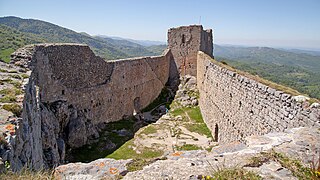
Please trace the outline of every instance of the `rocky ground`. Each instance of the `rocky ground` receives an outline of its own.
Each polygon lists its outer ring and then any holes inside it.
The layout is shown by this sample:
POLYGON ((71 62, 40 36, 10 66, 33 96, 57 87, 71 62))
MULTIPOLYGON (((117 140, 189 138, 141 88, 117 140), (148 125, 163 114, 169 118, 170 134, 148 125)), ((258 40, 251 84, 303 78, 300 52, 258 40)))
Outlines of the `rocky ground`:
MULTIPOLYGON (((198 104, 199 94, 196 87, 196 78, 187 76, 180 79, 181 82, 173 100, 165 100, 137 115, 136 119, 112 124, 104 133, 99 140, 106 143, 101 144, 94 142, 82 151, 74 151, 79 154, 74 161, 81 160, 81 157, 90 157, 97 160, 87 163, 71 163, 57 167, 54 172, 54 178, 59 179, 168 179, 214 179, 225 169, 226 173, 239 175, 238 171, 245 172, 251 172, 255 175, 251 179, 276 179, 311 179, 310 174, 316 170, 311 171, 312 164, 319 166, 320 138, 320 129, 312 128, 295 128, 282 133, 271 133, 261 136, 249 136, 243 143, 237 142, 221 145, 214 141, 210 131, 203 121, 198 104), (122 146, 110 154, 117 146, 117 142, 122 146), (105 151, 108 155, 98 154, 105 151), (108 158, 96 159, 104 156, 108 158)), ((20 115, 23 97, 23 88, 26 83, 30 72, 24 68, 11 65, 0 62, 0 131, 2 135, 1 153, 5 153, 5 138, 8 142, 14 134, 15 127, 20 115), (7 105, 16 106, 19 111, 4 107, 7 105)), ((168 89, 165 97, 173 93, 168 89)), ((0 160, 0 166, 6 166, 0 160)), ((313 175, 314 179, 319 178, 313 175)))
MULTIPOLYGON (((212 137, 210 132, 203 121, 197 103, 198 91, 197 93, 195 78, 187 76, 181 79, 181 83, 173 101, 168 104, 159 105, 144 113, 141 118, 152 123, 138 130, 132 139, 123 144, 121 147, 105 158, 96 160, 89 163, 71 163, 57 167, 55 170, 55 177, 59 179, 131 179, 215 179, 222 170, 227 170, 227 174, 232 174, 230 171, 252 172, 255 176, 249 179, 299 179, 310 178, 310 167, 312 162, 316 162, 320 151, 320 130, 313 128, 302 128, 290 129, 283 133, 270 133, 263 136, 249 136, 244 143, 234 142, 219 146, 212 137)), ((122 132, 127 131, 123 128, 122 132)))
POLYGON ((28 82, 28 78, 30 74, 30 71, 23 67, 16 66, 12 64, 8 64, 0 61, 0 147, 0 157, 5 158, 0 161, 7 161, 5 154, 9 152, 8 151, 7 142, 11 141, 15 135, 15 127, 20 118, 22 111, 22 103, 24 96, 24 85, 28 82))
POLYGON ((307 179, 311 178, 309 169, 304 167, 309 167, 313 162, 317 162, 320 148, 320 130, 309 128, 295 128, 282 133, 271 133, 261 136, 252 136, 247 138, 245 143, 234 142, 220 146, 214 147, 211 152, 203 150, 183 151, 176 151, 173 153, 165 155, 164 158, 156 160, 143 167, 143 169, 130 172, 129 171, 134 160, 117 160, 105 158, 94 161, 88 164, 82 163, 69 164, 57 167, 54 175, 59 179, 99 179, 103 178, 112 179, 118 179, 121 175, 123 179, 200 179, 204 176, 208 176, 212 177, 214 173, 222 169, 228 169, 241 168, 247 171, 251 171, 257 174, 263 179, 307 179))
POLYGON ((151 124, 146 127, 140 129, 136 134, 133 140, 133 142, 136 147, 154 148, 163 152, 163 154, 169 154, 179 150, 204 150, 212 147, 216 145, 212 138, 210 130, 207 127, 202 118, 198 104, 197 98, 198 94, 196 87, 196 78, 189 76, 187 76, 181 79, 181 83, 174 99, 167 108, 163 105, 155 109, 155 111, 147 112, 157 116, 158 114, 162 115, 156 122, 151 124))

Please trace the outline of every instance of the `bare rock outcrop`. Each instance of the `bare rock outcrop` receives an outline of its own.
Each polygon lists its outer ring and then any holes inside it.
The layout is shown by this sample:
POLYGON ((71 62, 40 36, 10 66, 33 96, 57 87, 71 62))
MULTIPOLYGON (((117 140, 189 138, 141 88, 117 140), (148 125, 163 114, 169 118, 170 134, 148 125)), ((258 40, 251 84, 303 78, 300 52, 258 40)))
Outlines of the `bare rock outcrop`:
POLYGON ((242 168, 256 173, 264 179, 299 179, 293 174, 296 173, 279 163, 281 159, 276 160, 270 157, 261 161, 261 164, 256 165, 252 165, 252 157, 258 157, 262 154, 269 153, 274 153, 281 154, 291 159, 301 161, 302 166, 310 167, 310 163, 315 160, 312 158, 320 153, 320 131, 316 128, 294 128, 280 133, 271 133, 261 136, 254 135, 249 137, 242 143, 237 141, 214 147, 211 152, 201 150, 193 151, 180 151, 167 155, 165 160, 159 160, 146 166, 141 170, 129 172, 124 168, 130 160, 122 160, 100 159, 87 164, 81 163, 63 165, 56 168, 55 172, 56 177, 63 179, 70 179, 88 177, 92 179, 110 178, 110 172, 114 172, 113 176, 124 176, 123 179, 133 180, 137 179, 187 179, 194 180, 200 177, 209 175, 210 176, 219 169, 228 168, 242 168), (117 171, 110 171, 110 167, 116 167, 117 171), (99 164, 104 164, 100 168, 99 164))

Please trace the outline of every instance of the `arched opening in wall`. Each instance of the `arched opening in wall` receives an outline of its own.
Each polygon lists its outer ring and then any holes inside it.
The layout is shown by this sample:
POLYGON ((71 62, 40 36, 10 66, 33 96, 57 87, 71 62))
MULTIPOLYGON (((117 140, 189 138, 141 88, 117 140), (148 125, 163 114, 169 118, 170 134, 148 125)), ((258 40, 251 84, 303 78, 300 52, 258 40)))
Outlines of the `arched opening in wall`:
POLYGON ((186 35, 182 34, 182 43, 185 43, 185 36, 186 35))
POLYGON ((215 141, 218 142, 218 136, 219 132, 217 131, 219 131, 218 124, 215 124, 215 128, 214 135, 215 141))

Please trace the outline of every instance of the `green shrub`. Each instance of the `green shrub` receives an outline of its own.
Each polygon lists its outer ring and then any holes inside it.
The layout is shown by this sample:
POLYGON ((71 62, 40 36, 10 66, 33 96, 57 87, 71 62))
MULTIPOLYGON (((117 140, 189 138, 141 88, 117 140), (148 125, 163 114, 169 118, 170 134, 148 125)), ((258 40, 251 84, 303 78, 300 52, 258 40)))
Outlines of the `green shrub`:
POLYGON ((21 76, 24 80, 25 79, 29 78, 29 75, 27 74, 21 74, 21 76))
POLYGON ((15 88, 8 88, 0 90, 0 94, 6 95, 10 94, 15 95, 19 95, 23 93, 24 92, 20 89, 13 87, 15 88))
POLYGON ((216 180, 229 180, 233 179, 242 180, 261 180, 262 178, 257 174, 253 172, 245 170, 246 169, 240 168, 223 168, 216 170, 209 179, 216 180))
POLYGON ((182 146, 178 146, 177 148, 177 150, 182 151, 199 150, 202 148, 192 144, 186 144, 182 146))
POLYGON ((1 69, 0 67, 0 72, 7 73, 5 72, 9 72, 5 69, 1 69))
POLYGON ((0 102, 5 103, 17 102, 16 101, 16 96, 11 94, 7 94, 9 95, 6 95, 0 99, 0 102))
MULTIPOLYGON (((251 158, 249 163, 244 166, 249 167, 258 167, 262 165, 264 163, 272 160, 279 163, 284 167, 291 171, 294 176, 300 179, 319 179, 317 169, 310 168, 306 167, 299 161, 288 157, 283 154, 276 152, 273 150, 269 152, 263 152, 258 155, 251 158)), ((319 160, 320 162, 320 158, 319 156, 319 160)))
POLYGON ((107 156, 107 158, 120 159, 148 159, 160 157, 162 156, 164 152, 155 148, 147 148, 149 147, 138 148, 140 152, 139 154, 133 149, 135 145, 134 144, 134 140, 132 139, 128 141, 115 151, 111 154, 107 156))
POLYGON ((145 135, 149 134, 153 134, 157 132, 157 129, 153 126, 155 125, 149 125, 143 129, 141 133, 142 134, 147 134, 145 135))
POLYGON ((21 88, 22 84, 21 82, 17 81, 11 81, 10 84, 11 84, 17 88, 21 88))
POLYGON ((21 106, 17 105, 19 104, 13 103, 15 104, 5 104, 3 105, 3 109, 4 109, 11 112, 16 116, 19 117, 21 116, 22 110, 21 106))
POLYGON ((33 171, 29 169, 24 169, 19 172, 16 172, 8 171, 4 173, 0 174, 0 179, 3 180, 54 180, 52 171, 47 170, 33 171))
POLYGON ((221 63, 225 65, 228 65, 228 63, 222 60, 221 63))
POLYGON ((188 126, 186 126, 187 129, 192 132, 195 132, 201 135, 205 135, 209 138, 211 137, 212 139, 212 135, 211 132, 205 123, 200 123, 198 124, 188 124, 188 126))
POLYGON ((10 77, 17 79, 22 79, 20 75, 16 74, 11 74, 10 77))

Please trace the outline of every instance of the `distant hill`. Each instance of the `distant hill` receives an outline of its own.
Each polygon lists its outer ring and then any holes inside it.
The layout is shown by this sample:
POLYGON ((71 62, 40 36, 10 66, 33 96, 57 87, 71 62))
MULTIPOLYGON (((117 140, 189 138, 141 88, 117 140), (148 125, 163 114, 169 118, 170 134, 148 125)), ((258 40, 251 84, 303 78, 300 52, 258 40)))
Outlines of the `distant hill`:
POLYGON ((145 48, 152 52, 156 54, 162 54, 167 47, 167 45, 151 45, 153 46, 148 46, 145 48))
POLYGON ((215 45, 215 60, 224 61, 235 68, 246 71, 277 83, 291 87, 309 95, 312 97, 320 99, 320 56, 315 56, 305 53, 296 53, 272 48, 262 47, 241 47, 223 46, 215 45))
POLYGON ((23 45, 30 44, 46 42, 44 41, 46 40, 38 36, 28 33, 24 33, 17 30, 4 25, 0 24, 0 57, 3 61, 8 62, 9 60, 10 54, 20 47, 25 46, 23 45))
POLYGON ((98 55, 107 59, 112 59, 125 58, 139 56, 144 56, 157 55, 157 54, 147 49, 143 46, 129 41, 123 40, 117 40, 109 38, 99 38, 93 37, 85 33, 78 33, 69 29, 58 26, 54 24, 39 20, 29 19, 24 19, 16 17, 0 17, 1 33, 0 39, 2 46, 0 50, 0 57, 6 61, 9 59, 8 54, 9 54, 18 48, 31 43, 37 43, 41 42, 56 43, 60 42, 65 43, 83 43, 89 45, 94 52, 98 55), (5 37, 26 37, 27 40, 19 41, 19 43, 15 43, 10 39, 5 37), (10 46, 11 43, 15 44, 10 46))
POLYGON ((223 46, 215 45, 215 56, 217 60, 225 58, 226 59, 239 61, 244 62, 257 62, 270 63, 278 65, 288 65, 298 67, 314 72, 320 72, 320 56, 315 56, 303 53, 295 53, 277 49, 266 47, 243 47, 223 46))
POLYGON ((312 50, 308 50, 294 49, 280 49, 282 50, 295 53, 302 54, 307 54, 315 56, 320 56, 320 50, 318 51, 312 50))
POLYGON ((97 37, 110 38, 117 40, 124 40, 139 44, 143 46, 151 46, 166 45, 166 42, 159 41, 143 40, 138 40, 127 38, 125 38, 113 36, 97 35, 99 36, 97 37))

